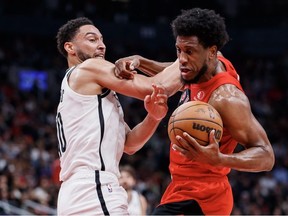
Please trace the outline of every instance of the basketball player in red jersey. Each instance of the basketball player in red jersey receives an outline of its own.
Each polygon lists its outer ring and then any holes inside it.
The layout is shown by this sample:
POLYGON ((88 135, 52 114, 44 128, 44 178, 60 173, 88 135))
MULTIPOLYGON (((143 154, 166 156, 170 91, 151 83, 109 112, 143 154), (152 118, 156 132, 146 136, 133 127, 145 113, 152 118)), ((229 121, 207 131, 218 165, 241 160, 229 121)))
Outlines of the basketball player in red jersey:
POLYGON ((171 83, 178 82, 183 84, 181 100, 179 104, 192 100, 197 100, 207 102, 216 108, 222 118, 224 127, 223 136, 219 143, 215 142, 214 131, 210 131, 210 143, 206 146, 201 145, 185 132, 177 138, 182 146, 171 143, 169 169, 172 177, 171 181, 163 195, 159 206, 154 210, 153 215, 202 215, 230 215, 233 207, 233 194, 227 176, 231 169, 248 172, 271 171, 275 161, 272 147, 265 131, 252 113, 249 101, 243 90, 239 81, 239 77, 231 62, 220 54, 219 50, 227 43, 229 39, 223 18, 212 10, 196 8, 184 11, 172 22, 172 28, 176 40, 177 60, 165 69, 164 65, 137 55, 121 59, 116 62, 117 69, 115 74, 132 80, 135 72, 132 68, 137 68, 151 76, 156 77, 163 73, 167 75, 178 74, 174 81, 161 83, 167 89, 171 83), (244 151, 233 153, 235 148, 238 143, 244 147, 244 151), (164 72, 159 72, 164 68, 164 72))

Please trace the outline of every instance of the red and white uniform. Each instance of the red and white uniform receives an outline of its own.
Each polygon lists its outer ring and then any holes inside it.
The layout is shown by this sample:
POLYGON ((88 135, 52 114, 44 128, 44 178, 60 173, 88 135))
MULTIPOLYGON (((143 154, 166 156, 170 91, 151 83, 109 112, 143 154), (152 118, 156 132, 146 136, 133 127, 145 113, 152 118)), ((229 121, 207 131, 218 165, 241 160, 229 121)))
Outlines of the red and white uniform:
MULTIPOLYGON (((161 199, 161 204, 177 202, 188 200, 196 200, 199 204, 204 214, 218 215, 231 214, 233 203, 232 191, 226 175, 230 172, 230 168, 224 167, 225 168, 210 166, 212 165, 192 161, 182 156, 170 147, 170 163, 169 167, 172 178, 172 180, 161 199)), ((242 91, 243 90, 239 82, 239 77, 231 62, 221 56, 217 58, 226 66, 226 72, 220 73, 207 82, 196 84, 187 85, 185 90, 182 94, 180 104, 184 102, 196 100, 207 102, 215 89, 224 84, 230 84, 234 85, 242 91)), ((233 153, 237 143, 231 136, 224 124, 223 135, 220 144, 220 152, 227 154, 233 153)))

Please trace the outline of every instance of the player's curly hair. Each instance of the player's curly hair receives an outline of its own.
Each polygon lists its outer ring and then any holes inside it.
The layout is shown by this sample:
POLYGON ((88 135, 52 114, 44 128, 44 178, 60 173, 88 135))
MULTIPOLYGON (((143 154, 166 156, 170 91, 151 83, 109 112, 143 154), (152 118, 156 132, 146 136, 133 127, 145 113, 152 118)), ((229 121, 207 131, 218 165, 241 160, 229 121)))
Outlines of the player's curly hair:
POLYGON ((194 36, 198 37, 200 43, 206 48, 211 46, 216 45, 219 51, 229 40, 229 36, 227 32, 225 23, 224 18, 217 14, 212 10, 206 9, 195 8, 188 10, 182 10, 182 13, 172 21, 171 25, 175 39, 178 36, 194 36))
POLYGON ((80 27, 84 25, 94 25, 94 23, 89 19, 85 17, 81 17, 74 19, 70 20, 65 24, 59 28, 59 29, 56 36, 57 44, 57 48, 60 53, 65 57, 67 57, 67 53, 65 49, 64 48, 64 44, 67 42, 71 41, 75 36, 79 30, 80 27))

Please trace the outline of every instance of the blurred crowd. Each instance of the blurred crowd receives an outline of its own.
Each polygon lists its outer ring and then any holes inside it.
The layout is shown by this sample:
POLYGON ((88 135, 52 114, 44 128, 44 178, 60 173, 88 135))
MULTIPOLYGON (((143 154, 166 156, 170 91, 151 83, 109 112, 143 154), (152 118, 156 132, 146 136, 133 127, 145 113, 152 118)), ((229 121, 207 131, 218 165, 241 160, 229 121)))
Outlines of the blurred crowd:
MULTIPOLYGON (((1 29, 0 58, 0 194, 0 215, 11 214, 11 206, 15 207, 13 214, 17 214, 16 209, 23 209, 32 214, 41 215, 55 214, 57 195, 60 183, 58 179, 59 167, 59 161, 57 149, 58 144, 56 132, 55 117, 59 94, 60 83, 65 71, 66 63, 62 57, 57 53, 54 35, 41 35, 25 33, 14 34, 1 29), (18 73, 20 68, 27 68, 46 71, 49 77, 47 89, 41 89, 35 84, 28 90, 20 89, 18 73), (9 208, 2 203, 12 204, 9 208)), ((234 192, 235 205, 232 214, 255 215, 288 215, 288 116, 287 112, 288 106, 288 49, 280 54, 264 54, 260 56, 242 52, 227 51, 223 52, 233 63, 240 76, 243 87, 250 100, 252 109, 257 118, 266 130, 274 149, 276 157, 276 164, 271 172, 251 173, 232 171, 229 176, 234 192)), ((136 189, 144 195, 148 201, 148 215, 159 200, 170 179, 168 170, 169 154, 169 140, 167 134, 167 124, 169 116, 176 106, 180 95, 177 94, 169 99, 170 112, 162 122, 151 140, 138 152, 134 155, 130 156, 124 154, 120 164, 130 164, 137 170, 137 184, 136 189)), ((112 22, 116 20, 129 21, 125 15, 127 11, 131 11, 130 17, 142 14, 130 9, 136 1, 112 1, 115 5, 119 4, 118 11, 114 7, 110 8, 107 1, 101 1, 85 0, 78 4, 73 1, 60 1, 56 0, 42 1, 28 0, 40 10, 27 9, 30 14, 41 14, 59 19, 67 14, 67 19, 80 15, 100 17, 112 22), (105 9, 99 11, 100 6, 105 9)), ((118 42, 105 41, 105 34, 104 41, 107 46, 107 59, 113 61, 120 57, 130 55, 137 50, 157 60, 173 61, 176 57, 174 52, 169 52, 155 45, 154 52, 145 52, 145 45, 139 48, 123 45, 120 52, 118 42)), ((126 122, 132 127, 142 119, 146 113, 142 101, 119 95, 124 110, 126 122)), ((236 18, 239 11, 233 11, 233 4, 224 3, 220 0, 206 6, 220 8, 224 11, 230 11, 227 16, 236 18)), ((1 1, 0 16, 11 16, 18 11, 12 7, 15 0, 1 1)), ((145 20, 152 22, 151 17, 144 13, 137 22, 145 20)), ((157 21, 163 20, 164 12, 160 10, 157 21)), ((179 13, 168 9, 167 14, 172 16, 179 13)), ((267 1, 263 1, 262 7, 268 11, 267 1)), ((281 11, 273 17, 277 20, 281 18, 281 11)), ((148 7, 144 0, 139 2, 142 6, 148 7)), ((242 8, 246 5, 248 1, 241 1, 242 8)), ((281 26, 285 25, 285 21, 277 23, 281 26)), ((179 1, 187 6, 187 1, 179 1)), ((279 9, 282 1, 277 1, 279 9)), ((153 8, 150 15, 157 12, 153 8)), ((23 10, 18 12, 23 15, 23 10)), ((136 42, 132 46, 140 44, 136 42)))

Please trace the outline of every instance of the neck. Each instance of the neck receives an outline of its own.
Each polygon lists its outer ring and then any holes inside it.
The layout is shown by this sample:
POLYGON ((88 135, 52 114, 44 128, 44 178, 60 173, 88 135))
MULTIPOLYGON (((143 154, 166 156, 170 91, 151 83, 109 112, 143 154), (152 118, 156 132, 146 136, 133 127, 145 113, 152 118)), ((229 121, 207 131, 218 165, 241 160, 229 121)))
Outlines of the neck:
POLYGON ((216 75, 217 73, 221 71, 221 67, 220 66, 219 61, 220 60, 216 59, 216 62, 214 67, 211 73, 211 75, 212 77, 216 75))
POLYGON ((220 60, 216 59, 215 63, 209 67, 204 75, 205 79, 203 79, 207 81, 209 80, 214 77, 214 76, 220 72, 221 72, 221 67, 219 65, 219 61, 220 60))
POLYGON ((69 57, 67 59, 68 67, 70 68, 83 62, 83 60, 82 62, 79 58, 75 58, 69 57))

